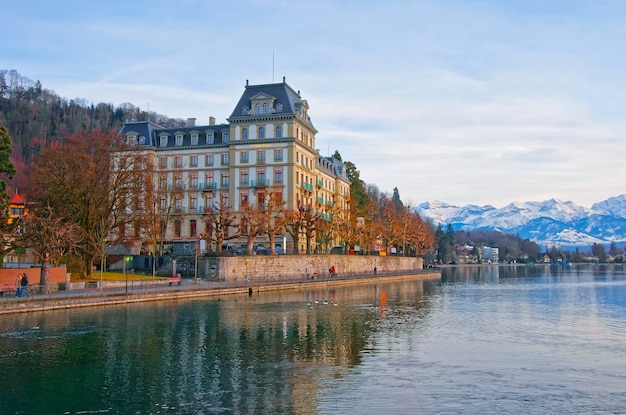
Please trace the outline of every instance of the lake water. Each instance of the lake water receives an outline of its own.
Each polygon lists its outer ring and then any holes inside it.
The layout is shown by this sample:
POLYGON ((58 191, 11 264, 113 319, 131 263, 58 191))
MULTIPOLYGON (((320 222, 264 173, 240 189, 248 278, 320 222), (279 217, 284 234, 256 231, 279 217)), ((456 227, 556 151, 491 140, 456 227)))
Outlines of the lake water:
POLYGON ((296 291, 153 303, 1 316, 0 326, 0 414, 568 414, 626 414, 626 277, 624 267, 590 266, 561 267, 472 267, 444 268, 441 280, 399 282, 304 291, 296 291))

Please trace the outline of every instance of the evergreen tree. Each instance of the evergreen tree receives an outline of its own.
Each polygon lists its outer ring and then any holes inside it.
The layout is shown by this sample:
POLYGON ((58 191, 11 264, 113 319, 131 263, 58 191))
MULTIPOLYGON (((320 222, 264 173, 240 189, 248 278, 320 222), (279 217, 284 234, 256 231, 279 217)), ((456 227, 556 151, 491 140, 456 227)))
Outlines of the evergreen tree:
MULTIPOLYGON (((6 127, 0 127, 0 174, 9 178, 12 178, 16 171, 14 166, 11 162, 10 159, 12 148, 12 140, 6 127)), ((8 220, 10 195, 8 194, 6 182, 2 179, 0 179, 0 209, 1 213, 0 222, 1 220, 4 227, 8 220)))
POLYGON ((393 192, 392 201, 393 201, 395 205, 397 210, 399 211, 402 209, 403 205, 403 203, 400 198, 399 191, 397 187, 394 187, 393 192))

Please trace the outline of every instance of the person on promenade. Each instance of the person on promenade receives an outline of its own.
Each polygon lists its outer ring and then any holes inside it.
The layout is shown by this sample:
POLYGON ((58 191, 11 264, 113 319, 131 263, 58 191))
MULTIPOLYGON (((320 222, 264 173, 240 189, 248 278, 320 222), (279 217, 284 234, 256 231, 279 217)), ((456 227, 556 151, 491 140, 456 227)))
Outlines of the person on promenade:
POLYGON ((29 297, 28 284, 28 277, 26 273, 24 273, 21 280, 22 294, 23 295, 25 294, 26 297, 29 297))
POLYGON ((21 297, 22 295, 22 290, 21 285, 22 279, 22 275, 23 274, 19 273, 16 279, 15 283, 16 297, 21 297))

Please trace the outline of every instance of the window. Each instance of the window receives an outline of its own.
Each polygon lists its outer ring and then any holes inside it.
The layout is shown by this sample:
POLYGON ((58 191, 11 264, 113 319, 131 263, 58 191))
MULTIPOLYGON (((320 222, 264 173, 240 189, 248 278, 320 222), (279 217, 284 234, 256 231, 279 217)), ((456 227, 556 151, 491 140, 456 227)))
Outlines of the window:
POLYGON ((182 159, 183 160, 182 156, 175 156, 175 167, 182 167, 183 165, 182 159))
POLYGON ((183 142, 183 135, 181 134, 177 134, 176 137, 176 146, 182 146, 183 142))
POLYGON ((198 137, 199 137, 197 133, 193 133, 195 134, 191 134, 191 145, 197 145, 198 143, 198 137))
POLYGON ((265 137, 265 127, 259 127, 258 130, 258 138, 260 139, 264 139, 265 137))
POLYGON ((160 157, 159 160, 159 167, 164 169, 167 168, 167 157, 160 157))
POLYGON ((207 144, 214 144, 214 133, 212 132, 208 132, 207 135, 207 144))
POLYGON ((190 237, 196 237, 197 231, 197 225, 196 220, 190 220, 190 237))
POLYGON ((167 201, 165 196, 161 196, 160 198, 159 209, 161 210, 165 210, 167 205, 167 201))
POLYGON ((189 208, 194 210, 197 209, 197 194, 191 194, 189 198, 189 208))
POLYGON ((229 134, 228 132, 224 132, 222 136, 222 142, 224 143, 229 142, 229 134))
POLYGON ((249 161, 249 152, 247 151, 241 151, 240 156, 240 162, 243 163, 248 163, 249 161))
POLYGON ((281 149, 275 149, 274 152, 274 161, 283 161, 283 150, 281 149))
POLYGON ((259 103, 258 102, 255 106, 255 113, 257 114, 261 114, 261 104, 259 103))
POLYGON ((245 128, 245 126, 242 130, 242 140, 248 140, 249 136, 248 138, 248 128, 245 128))
POLYGON ((221 177, 221 186, 224 187, 228 187, 229 185, 229 173, 227 172, 222 172, 221 177))
POLYGON ((261 170, 257 170, 257 182, 260 184, 265 184, 265 170, 263 169, 259 169, 261 170))
POLYGON ((221 154, 221 165, 223 166, 227 166, 229 163, 229 155, 228 153, 225 153, 221 154))
POLYGON ((175 237, 181 238, 181 221, 179 220, 175 220, 174 223, 174 229, 175 237))
POLYGON ((275 137, 278 138, 282 138, 282 126, 276 126, 275 131, 275 137))
POLYGON ((160 146, 162 147, 166 147, 168 143, 168 137, 166 136, 161 136, 160 139, 160 146))
POLYGON ((262 209, 265 205, 265 194, 262 192, 258 192, 257 195, 257 206, 262 209))
POLYGON ((167 175, 163 175, 159 176, 159 189, 164 190, 167 188, 167 175))
POLYGON ((264 103, 263 106, 263 113, 265 114, 269 113, 269 105, 268 103, 264 103))
POLYGON ((182 200, 180 197, 176 197, 174 203, 175 210, 177 213, 181 213, 183 209, 182 200))
POLYGON ((229 207, 230 206, 229 201, 229 194, 226 192, 225 192, 220 195, 221 201, 225 207, 229 207))
POLYGON ((206 173, 205 178, 205 182, 208 187, 212 187, 212 185, 214 182, 214 176, 213 172, 208 172, 210 173, 206 173))
POLYGON ((260 162, 265 162, 265 150, 258 150, 257 153, 257 161, 260 162))
POLYGON ((193 189, 197 189, 198 187, 198 175, 196 174, 190 174, 189 179, 190 188, 193 189))
POLYGON ((175 174, 174 183, 175 187, 179 189, 182 188, 183 184, 182 174, 178 174, 176 176, 175 174))
POLYGON ((213 166, 214 161, 213 160, 213 155, 211 154, 209 154, 205 156, 205 166, 213 166))
POLYGON ((283 170, 282 168, 280 169, 274 169, 274 183, 283 183, 283 170))
POLYGON ((212 209, 214 206, 214 195, 211 193, 207 193, 205 196, 205 207, 208 209, 212 209))
POLYGON ((248 185, 249 183, 249 174, 248 170, 241 170, 240 175, 240 185, 248 185))
POLYGON ((189 158, 190 167, 197 167, 198 165, 198 156, 196 155, 190 155, 189 158))
POLYGON ((243 209, 243 207, 247 207, 249 202, 248 201, 248 193, 246 193, 242 192, 241 194, 240 192, 240 200, 241 200, 240 205, 243 209))

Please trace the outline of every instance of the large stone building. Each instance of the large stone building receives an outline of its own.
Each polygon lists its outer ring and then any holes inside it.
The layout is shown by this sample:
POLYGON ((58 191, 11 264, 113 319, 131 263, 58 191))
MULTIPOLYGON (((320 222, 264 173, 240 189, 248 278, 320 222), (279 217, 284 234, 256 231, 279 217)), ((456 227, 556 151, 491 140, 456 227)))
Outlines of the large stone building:
MULTIPOLYGON (((155 184, 158 190, 179 189, 173 204, 173 214, 164 239, 169 242, 196 241, 205 229, 202 214, 222 200, 237 213, 247 204, 262 205, 271 192, 282 199, 288 211, 302 205, 313 207, 319 217, 330 220, 330 211, 348 214, 350 207, 350 185, 344 164, 333 158, 321 156, 315 145, 316 130, 308 114, 309 104, 282 79, 282 83, 259 85, 247 85, 226 124, 216 124, 212 117, 208 125, 197 126, 194 118, 189 118, 186 127, 174 128, 163 128, 149 121, 125 123, 121 131, 127 142, 142 148, 151 159, 155 167, 155 184)), ((294 241, 288 238, 286 249, 292 249, 294 241)), ((300 251, 304 251, 304 240, 298 240, 300 251)), ((336 237, 332 244, 342 243, 336 237)), ((163 194, 161 204, 167 203, 163 194)))

